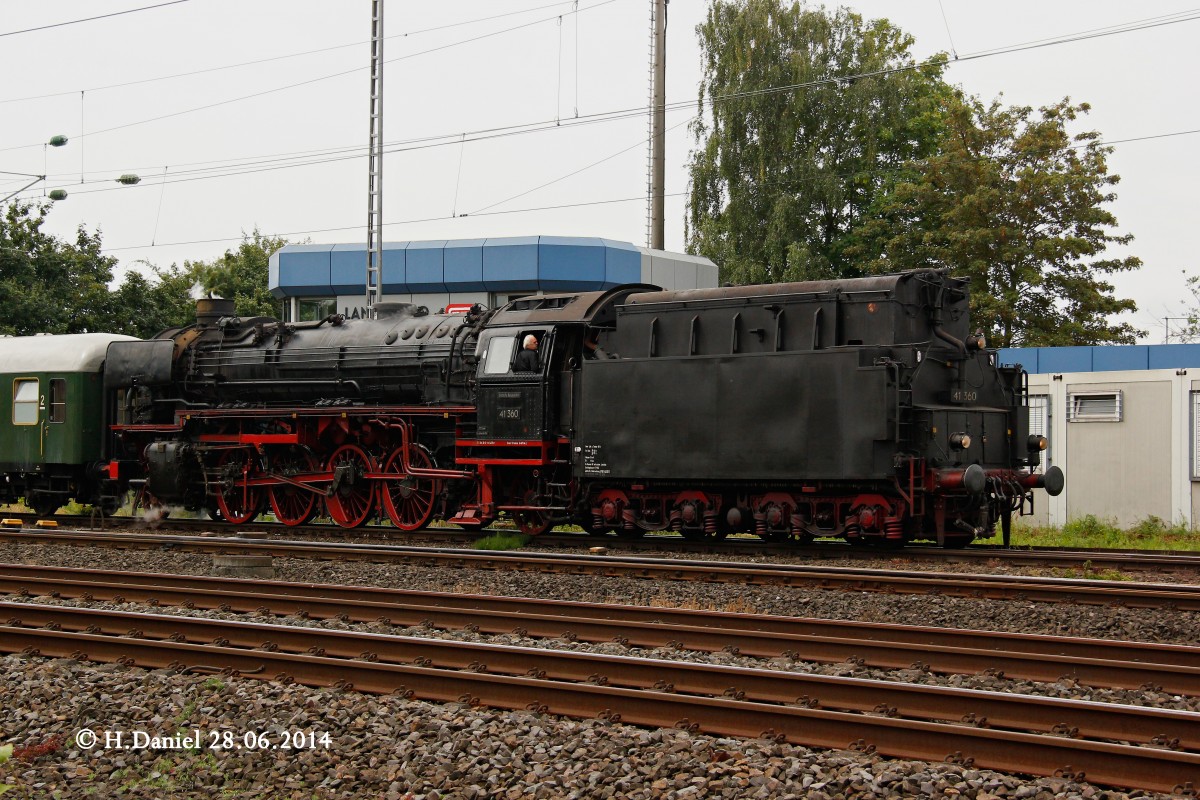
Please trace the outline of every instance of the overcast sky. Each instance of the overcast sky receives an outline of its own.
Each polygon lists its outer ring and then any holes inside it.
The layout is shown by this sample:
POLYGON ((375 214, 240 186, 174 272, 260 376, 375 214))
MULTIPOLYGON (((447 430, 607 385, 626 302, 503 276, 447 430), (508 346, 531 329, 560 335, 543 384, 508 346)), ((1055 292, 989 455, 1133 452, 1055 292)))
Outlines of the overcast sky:
MULTIPOLYGON (((79 224, 101 231, 106 248, 126 268, 217 257, 250 229, 316 242, 365 241, 369 0, 191 0, 144 11, 20 34, 25 29, 153 5, 166 0, 78 0, 34 3, 0 0, 0 57, 7 76, 0 93, 0 170, 51 175, 44 188, 65 187, 71 194, 50 213, 49 230, 68 237, 79 224), (71 137, 68 146, 47 150, 41 145, 57 133, 71 137), (142 176, 139 186, 120 186, 114 179, 127 172, 142 176)), ((385 163, 385 238, 390 241, 518 235, 595 235, 645 244, 646 116, 635 111, 648 103, 649 0, 464 0, 433 4, 386 0, 385 140, 393 145, 385 163)), ((1139 302, 1133 324, 1148 331, 1147 342, 1163 341, 1163 317, 1182 315, 1188 296, 1182 270, 1200 271, 1194 252, 1199 132, 1200 118, 1193 81, 1200 72, 1200 11, 1183 2, 980 2, 973 0, 861 0, 847 5, 868 18, 885 17, 916 38, 916 58, 951 49, 960 56, 1162 17, 1157 27, 958 62, 947 70, 946 79, 987 100, 1038 106, 1069 96, 1094 108, 1074 130, 1099 130, 1106 141, 1143 139, 1116 145, 1109 167, 1122 178, 1112 210, 1134 242, 1118 252, 1141 256, 1146 266, 1135 276, 1117 278, 1118 292, 1139 302)), ((668 113, 666 247, 682 251, 686 161, 694 144, 688 129, 702 72, 695 30, 708 4, 699 0, 673 0, 669 10, 667 101, 685 105, 668 113)), ((0 175, 0 197, 20 187, 20 176, 0 175)))

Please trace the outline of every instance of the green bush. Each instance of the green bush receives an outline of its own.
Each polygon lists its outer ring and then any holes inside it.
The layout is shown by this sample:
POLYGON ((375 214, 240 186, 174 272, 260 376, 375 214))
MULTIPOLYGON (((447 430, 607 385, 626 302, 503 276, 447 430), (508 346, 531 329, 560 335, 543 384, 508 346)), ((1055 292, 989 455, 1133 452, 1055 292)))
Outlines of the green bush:
POLYGON ((496 533, 475 541, 472 548, 484 550, 510 550, 519 549, 529 542, 530 536, 519 534, 496 533))

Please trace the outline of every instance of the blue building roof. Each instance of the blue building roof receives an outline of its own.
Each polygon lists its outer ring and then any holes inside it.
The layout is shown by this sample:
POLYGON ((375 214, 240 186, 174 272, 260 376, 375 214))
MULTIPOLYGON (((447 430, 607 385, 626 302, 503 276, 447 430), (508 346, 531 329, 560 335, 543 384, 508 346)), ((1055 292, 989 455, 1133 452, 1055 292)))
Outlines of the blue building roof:
MULTIPOLYGON (((600 290, 642 280, 642 250, 628 243, 598 238, 543 236, 383 243, 382 294, 488 291, 563 291, 600 290)), ((294 297, 363 294, 366 274, 366 244, 287 245, 270 257, 269 288, 275 297, 294 297)))
POLYGON ((1001 364, 1020 364, 1031 374, 1167 369, 1200 368, 1200 344, 1166 344, 1158 345, 1046 347, 1038 348, 1003 348, 998 352, 1001 364))

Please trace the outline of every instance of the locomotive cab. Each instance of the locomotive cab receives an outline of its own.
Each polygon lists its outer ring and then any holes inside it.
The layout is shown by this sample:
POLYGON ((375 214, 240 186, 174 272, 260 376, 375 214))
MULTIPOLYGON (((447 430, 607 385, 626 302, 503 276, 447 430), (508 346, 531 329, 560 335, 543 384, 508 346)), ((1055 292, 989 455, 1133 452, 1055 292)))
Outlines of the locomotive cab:
POLYGON ((481 337, 478 348, 477 395, 478 413, 476 434, 478 438, 512 441, 543 440, 550 429, 547 409, 553 407, 547 401, 551 383, 547 380, 552 364, 560 363, 564 359, 562 338, 553 326, 504 328, 493 330, 481 337), (530 335, 538 341, 533 358, 522 354, 523 344, 530 335))
POLYGON ((605 291, 529 297, 516 300, 499 310, 479 339, 477 350, 477 439, 509 443, 565 441, 572 436, 583 362, 605 358, 606 333, 614 326, 616 306, 632 293, 658 289, 648 285, 628 285, 605 291), (521 351, 527 335, 538 339, 536 370, 523 369, 521 351))

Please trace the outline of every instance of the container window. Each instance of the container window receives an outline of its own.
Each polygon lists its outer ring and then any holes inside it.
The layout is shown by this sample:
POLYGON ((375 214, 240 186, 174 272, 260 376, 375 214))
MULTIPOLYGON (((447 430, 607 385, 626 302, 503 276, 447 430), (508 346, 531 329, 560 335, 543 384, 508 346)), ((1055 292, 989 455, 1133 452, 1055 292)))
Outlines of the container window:
POLYGON ((65 422, 66 416, 66 383, 65 379, 51 379, 49 387, 49 422, 54 423, 61 423, 65 422))
MULTIPOLYGON (((1030 395, 1028 399, 1029 434, 1044 436, 1049 443, 1051 439, 1051 401, 1049 395, 1030 395)), ((1039 454, 1039 463, 1035 471, 1044 472, 1046 468, 1053 464, 1050 446, 1039 454)))
POLYGON ((37 425, 39 416, 39 379, 18 379, 14 381, 13 425, 37 425))
POLYGON ((1121 422, 1123 413, 1122 392, 1098 392, 1076 393, 1068 394, 1068 422, 1121 422))
POLYGON ((1192 480, 1200 480, 1200 391, 1191 391, 1191 398, 1192 460, 1192 480))

